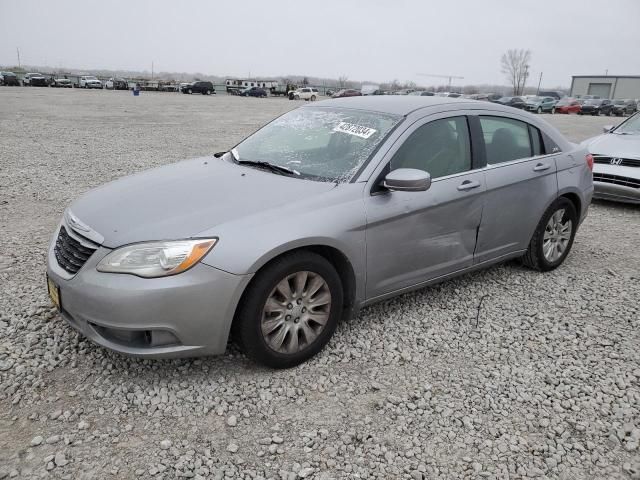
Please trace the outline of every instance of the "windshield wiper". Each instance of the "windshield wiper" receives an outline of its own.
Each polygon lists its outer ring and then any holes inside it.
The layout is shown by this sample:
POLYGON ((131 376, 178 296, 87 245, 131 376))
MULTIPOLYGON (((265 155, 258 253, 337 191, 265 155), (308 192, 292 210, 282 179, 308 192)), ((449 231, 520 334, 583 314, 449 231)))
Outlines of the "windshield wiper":
POLYGON ((236 160, 236 163, 242 165, 253 166, 267 169, 275 173, 290 175, 301 175, 298 171, 291 169, 287 167, 271 163, 264 161, 242 160, 236 160))

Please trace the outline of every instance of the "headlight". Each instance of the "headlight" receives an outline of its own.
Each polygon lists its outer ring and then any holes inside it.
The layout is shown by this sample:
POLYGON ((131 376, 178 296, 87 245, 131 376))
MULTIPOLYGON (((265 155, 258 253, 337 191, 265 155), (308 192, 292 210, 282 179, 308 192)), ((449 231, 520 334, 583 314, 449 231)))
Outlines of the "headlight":
POLYGON ((174 275, 186 271, 200 261, 211 249, 216 244, 217 239, 205 239, 155 242, 141 243, 119 248, 110 253, 101 260, 96 267, 98 271, 102 272, 131 274, 146 278, 153 278, 174 275))

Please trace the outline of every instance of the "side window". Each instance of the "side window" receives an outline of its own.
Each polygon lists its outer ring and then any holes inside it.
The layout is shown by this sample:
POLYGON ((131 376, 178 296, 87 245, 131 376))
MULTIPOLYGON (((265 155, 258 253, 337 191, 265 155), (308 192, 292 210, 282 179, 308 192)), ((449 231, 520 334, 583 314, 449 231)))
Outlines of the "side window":
POLYGON ((400 147, 393 157, 390 163, 390 170, 401 168, 414 168, 429 172, 433 178, 441 177, 471 170, 471 157, 469 133, 466 117, 452 117, 433 121, 422 126, 415 130, 400 147))
POLYGON ((527 124, 518 120, 502 117, 480 116, 480 122, 486 147, 487 159, 487 164, 497 164, 514 160, 531 157, 532 155, 532 147, 527 124))
POLYGON ((534 156, 543 155, 545 154, 544 147, 541 137, 540 131, 535 127, 529 125, 528 127, 530 132, 532 148, 534 156))

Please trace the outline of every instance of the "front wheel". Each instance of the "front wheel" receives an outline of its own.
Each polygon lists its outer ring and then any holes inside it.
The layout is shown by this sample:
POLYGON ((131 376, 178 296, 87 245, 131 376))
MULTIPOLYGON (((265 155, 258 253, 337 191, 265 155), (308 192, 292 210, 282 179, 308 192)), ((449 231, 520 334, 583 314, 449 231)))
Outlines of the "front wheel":
POLYGON ((551 112, 551 114, 555 114, 556 112, 556 108, 554 107, 552 107, 551 112))
POLYGON ((188 89, 186 90, 187 94, 192 94, 192 90, 190 89, 188 89))
POLYGON ((530 268, 540 271, 550 271, 562 264, 571 249, 578 224, 578 215, 572 202, 564 197, 560 197, 546 210, 533 235, 526 253, 522 258, 523 264, 530 268))
POLYGON ((294 100, 298 100, 300 99, 299 95, 294 95, 294 100))
POLYGON ((233 325, 234 336, 247 356, 258 363, 274 368, 289 368, 301 363, 318 353, 326 344, 333 334, 342 312, 343 300, 342 282, 334 267, 323 257, 313 252, 293 252, 274 260, 256 275, 242 298, 233 325))
POLYGON ((539 115, 540 114, 542 113, 542 108, 540 107, 538 107, 536 111, 539 115))
POLYGON ((312 102, 316 100, 316 96, 314 95, 313 94, 310 98, 310 102, 311 100, 312 102))

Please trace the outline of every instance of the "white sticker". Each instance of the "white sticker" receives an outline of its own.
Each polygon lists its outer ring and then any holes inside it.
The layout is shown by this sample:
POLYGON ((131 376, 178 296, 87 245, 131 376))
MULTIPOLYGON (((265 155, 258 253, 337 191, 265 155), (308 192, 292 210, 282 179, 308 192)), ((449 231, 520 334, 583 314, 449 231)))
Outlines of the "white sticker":
POLYGON ((356 136, 367 139, 374 134, 377 130, 371 128, 355 124, 345 122, 341 122, 332 130, 335 132, 340 132, 356 136))

